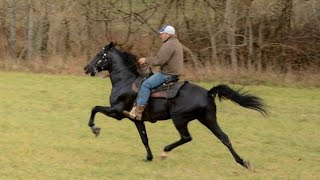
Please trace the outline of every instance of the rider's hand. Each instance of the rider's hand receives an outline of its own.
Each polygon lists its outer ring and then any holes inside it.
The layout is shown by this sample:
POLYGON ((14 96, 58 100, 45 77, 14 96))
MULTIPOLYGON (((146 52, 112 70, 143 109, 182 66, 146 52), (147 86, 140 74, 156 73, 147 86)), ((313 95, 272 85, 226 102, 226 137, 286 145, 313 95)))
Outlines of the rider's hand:
POLYGON ((140 58, 138 61, 139 65, 140 63, 141 65, 145 63, 146 59, 147 58, 140 58))

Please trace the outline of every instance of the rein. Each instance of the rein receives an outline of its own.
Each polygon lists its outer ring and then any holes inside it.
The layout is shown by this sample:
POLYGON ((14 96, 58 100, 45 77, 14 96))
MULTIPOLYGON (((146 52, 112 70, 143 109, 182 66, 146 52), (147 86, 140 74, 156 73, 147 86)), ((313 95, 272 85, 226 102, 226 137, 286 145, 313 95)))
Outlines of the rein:
MULTIPOLYGON (((121 69, 115 72, 110 73, 107 75, 102 75, 98 72, 97 67, 92 68, 94 69, 94 73, 100 78, 102 79, 108 77, 109 77, 115 74, 119 73, 124 70, 128 69, 134 66, 137 66, 138 64, 139 63, 135 63, 131 65, 126 67, 126 68, 121 69)), ((145 67, 149 65, 144 65, 141 67, 145 67)), ((144 74, 146 71, 145 69, 145 71, 144 74)))

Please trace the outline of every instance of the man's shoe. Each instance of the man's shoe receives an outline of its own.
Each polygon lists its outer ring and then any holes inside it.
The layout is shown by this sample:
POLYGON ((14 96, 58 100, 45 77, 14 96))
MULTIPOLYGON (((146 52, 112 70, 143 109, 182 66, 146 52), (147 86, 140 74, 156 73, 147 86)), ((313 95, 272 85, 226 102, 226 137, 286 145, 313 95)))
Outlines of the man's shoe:
POLYGON ((142 115, 144 110, 146 106, 144 105, 137 105, 135 111, 135 116, 136 120, 142 120, 142 115))
POLYGON ((136 117, 136 113, 135 115, 136 110, 136 106, 133 106, 132 110, 129 112, 125 110, 123 112, 126 116, 132 119, 135 119, 136 117))

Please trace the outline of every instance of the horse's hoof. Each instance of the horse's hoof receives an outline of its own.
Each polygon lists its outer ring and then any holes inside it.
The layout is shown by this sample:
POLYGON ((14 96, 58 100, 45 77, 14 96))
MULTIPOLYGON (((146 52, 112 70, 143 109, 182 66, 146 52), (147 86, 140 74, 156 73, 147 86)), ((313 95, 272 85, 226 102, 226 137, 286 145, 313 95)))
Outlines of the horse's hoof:
POLYGON ((168 157, 168 153, 164 151, 160 154, 161 159, 163 160, 167 158, 168 157))
POLYGON ((92 127, 92 131, 95 135, 97 138, 99 136, 101 128, 97 127, 92 127))
POLYGON ((243 162, 243 166, 249 170, 251 169, 250 162, 245 160, 243 162))
POLYGON ((153 160, 153 156, 147 156, 146 160, 148 161, 152 161, 153 160))

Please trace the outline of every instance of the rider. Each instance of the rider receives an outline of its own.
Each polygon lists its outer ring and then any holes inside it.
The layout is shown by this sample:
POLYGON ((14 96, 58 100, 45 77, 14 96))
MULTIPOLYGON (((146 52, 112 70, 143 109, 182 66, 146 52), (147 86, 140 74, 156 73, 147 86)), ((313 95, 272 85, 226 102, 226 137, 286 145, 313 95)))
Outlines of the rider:
POLYGON ((136 104, 128 115, 133 119, 140 120, 142 119, 142 114, 147 104, 150 95, 151 89, 155 88, 164 83, 165 82, 173 80, 178 78, 183 72, 183 47, 177 38, 175 28, 169 25, 164 25, 159 31, 162 42, 163 43, 155 57, 140 58, 138 62, 140 64, 148 64, 154 66, 160 66, 160 71, 154 74, 145 80, 142 84, 139 91, 137 100, 136 104))

